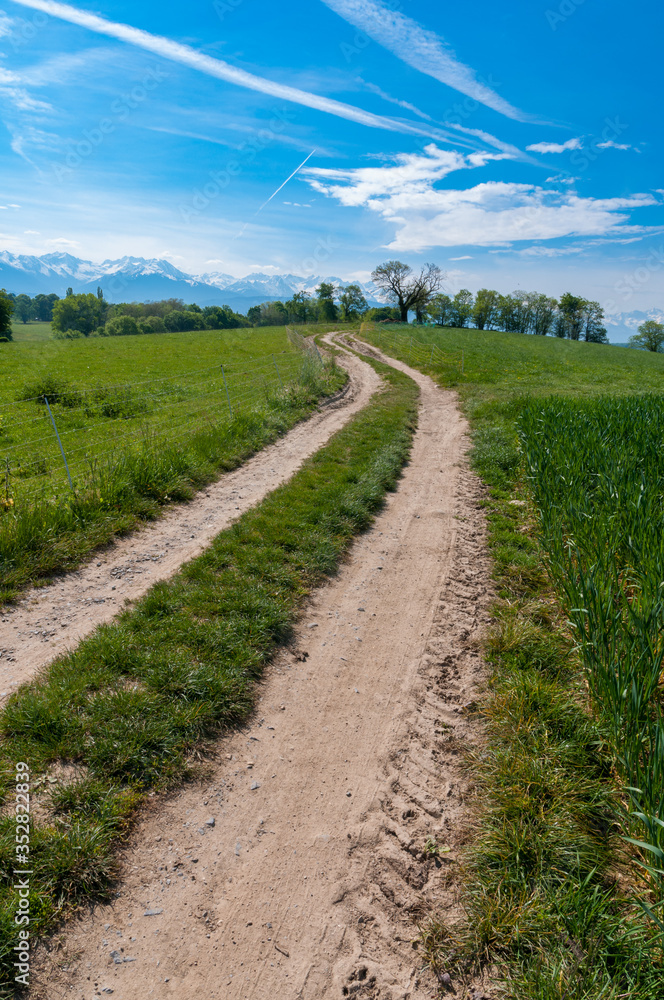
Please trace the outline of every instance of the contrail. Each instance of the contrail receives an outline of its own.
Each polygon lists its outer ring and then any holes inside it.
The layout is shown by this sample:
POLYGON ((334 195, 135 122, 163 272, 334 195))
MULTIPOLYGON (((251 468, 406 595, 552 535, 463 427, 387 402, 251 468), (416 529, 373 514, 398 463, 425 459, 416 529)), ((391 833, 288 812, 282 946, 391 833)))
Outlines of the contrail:
POLYGON ((419 71, 430 76, 509 118, 521 121, 529 121, 533 118, 511 105, 487 85, 478 79, 473 69, 459 61, 449 46, 436 34, 380 0, 322 0, 323 3, 348 22, 407 64, 419 71))
MULTIPOLYGON (((251 218, 255 218, 304 166, 317 150, 315 148, 305 159, 289 176, 257 210, 251 218)), ((241 238, 251 222, 247 221, 243 226, 239 233, 233 238, 233 241, 241 238)))
MULTIPOLYGON (((396 132, 436 138, 435 131, 413 123, 373 114, 351 105, 279 83, 235 67, 225 61, 211 57, 191 47, 128 25, 111 21, 68 4, 49 0, 11 0, 20 6, 41 11, 54 17, 149 51, 161 57, 187 66, 208 75, 237 85, 367 126, 396 132)), ((446 139, 460 145, 469 145, 452 136, 446 139)))
POLYGON ((254 215, 254 217, 260 213, 269 203, 286 185, 305 165, 317 150, 315 148, 305 159, 289 176, 273 193, 260 207, 254 215))

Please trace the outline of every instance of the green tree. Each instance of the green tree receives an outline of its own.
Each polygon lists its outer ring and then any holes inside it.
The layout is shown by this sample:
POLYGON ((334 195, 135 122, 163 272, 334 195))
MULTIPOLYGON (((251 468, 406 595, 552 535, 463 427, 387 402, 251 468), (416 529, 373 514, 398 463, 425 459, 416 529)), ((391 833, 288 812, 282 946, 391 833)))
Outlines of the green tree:
MULTIPOLYGON (((571 293, 565 293, 561 298, 559 304, 559 317, 562 317, 562 325, 563 335, 572 340, 579 340, 584 329, 585 318, 584 311, 586 304, 586 300, 571 293)), ((557 336, 562 335, 557 331, 557 336)))
POLYGON ((320 286, 316 289, 318 300, 318 317, 320 322, 336 322, 338 318, 338 309, 334 302, 334 296, 336 291, 335 286, 330 283, 322 282, 320 286))
POLYGON ((163 320, 167 331, 174 332, 187 332, 205 329, 205 321, 202 314, 186 310, 172 310, 165 315, 163 320))
POLYGON ((105 336, 134 336, 140 334, 141 330, 137 320, 131 316, 125 315, 115 317, 107 321, 105 328, 105 336))
POLYGON ((472 293, 466 289, 461 289, 454 297, 452 301, 453 305, 453 317, 455 326, 459 328, 465 328, 473 312, 473 306, 474 302, 472 293))
POLYGON ((582 310, 584 327, 584 338, 586 342, 603 343, 608 343, 607 332, 603 324, 604 316, 604 310, 598 302, 585 300, 582 310))
POLYGON ((88 336, 99 327, 103 326, 106 316, 107 304, 92 293, 74 295, 73 293, 56 302, 53 309, 53 328, 56 333, 65 334, 71 331, 78 331, 84 336, 88 336))
POLYGON ((247 317, 250 323, 254 326, 284 326, 288 321, 288 311, 284 303, 279 300, 267 302, 252 307, 248 310, 247 317))
POLYGON ((427 314, 437 325, 446 326, 453 325, 454 311, 452 300, 448 294, 439 293, 433 296, 430 300, 426 310, 427 314))
POLYGON ((31 297, 23 293, 16 296, 14 304, 14 312, 17 317, 23 324, 27 324, 33 313, 33 303, 31 297))
POLYGON ((310 309, 310 298, 307 292, 303 291, 299 291, 293 294, 293 298, 284 303, 288 311, 288 318, 289 322, 302 324, 307 322, 310 309))
POLYGON ((494 327, 498 317, 499 307, 499 295, 495 290, 480 289, 477 294, 472 312, 472 316, 477 329, 482 330, 486 329, 489 330, 494 327))
POLYGON ((372 280, 376 286, 386 293, 390 301, 398 305, 401 322, 408 323, 408 312, 412 310, 423 314, 432 298, 440 289, 444 277, 439 267, 432 264, 425 264, 418 275, 414 274, 411 267, 398 260, 391 260, 380 265, 372 273, 372 280))
POLYGON ((642 349, 656 353, 664 353, 664 324, 652 320, 648 320, 638 327, 638 332, 629 338, 629 345, 635 348, 642 349))
POLYGON ((396 307, 383 306, 370 308, 365 314, 365 318, 370 321, 379 323, 382 322, 394 322, 399 321, 400 313, 396 307))
POLYGON ((540 336, 546 336, 551 332, 555 316, 557 305, 557 301, 549 297, 542 293, 532 293, 532 334, 540 336))
POLYGON ((352 322, 367 311, 367 302, 361 288, 358 284, 350 284, 342 290, 339 298, 341 309, 342 319, 347 322, 352 322))
POLYGON ((33 301, 34 315, 37 320, 41 322, 51 322, 53 317, 53 310, 55 303, 60 300, 57 295, 52 293, 48 295, 40 293, 34 297, 33 301))
POLYGON ((0 293, 0 337, 8 340, 12 340, 12 328, 11 319, 14 308, 14 304, 12 300, 5 290, 1 288, 0 293))

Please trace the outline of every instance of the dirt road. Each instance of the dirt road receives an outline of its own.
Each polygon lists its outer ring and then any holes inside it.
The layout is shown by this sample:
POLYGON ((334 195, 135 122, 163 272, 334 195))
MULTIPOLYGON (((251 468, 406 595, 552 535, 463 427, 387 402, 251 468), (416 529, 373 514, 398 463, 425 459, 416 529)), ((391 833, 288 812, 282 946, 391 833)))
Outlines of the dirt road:
POLYGON ((440 913, 455 914, 455 851, 466 836, 468 786, 459 765, 462 744, 476 738, 475 725, 464 712, 482 676, 476 640, 486 617, 488 578, 479 485, 465 464, 466 428, 452 393, 439 390, 430 379, 393 362, 416 379, 421 389, 420 420, 411 459, 400 485, 371 529, 357 541, 337 577, 316 593, 298 630, 298 652, 284 652, 265 674, 255 718, 240 732, 220 743, 218 761, 206 779, 146 811, 127 848, 118 900, 74 922, 41 958, 41 971, 32 996, 84 1000, 112 994, 115 1000, 222 998, 229 1000, 317 1000, 350 996, 373 1000, 401 1000, 433 996, 433 983, 412 946, 416 923, 434 904, 440 913), (441 848, 437 859, 423 851, 429 837, 441 848))
POLYGON ((202 553, 216 535, 287 480, 356 413, 365 406, 380 384, 375 371, 348 354, 344 361, 351 378, 346 391, 272 445, 198 494, 191 503, 173 507, 158 521, 114 543, 79 571, 65 576, 48 587, 31 590, 16 606, 0 608, 0 702, 63 651, 70 649, 102 623, 108 622, 129 603, 143 596, 152 585, 175 574, 183 563, 202 553))

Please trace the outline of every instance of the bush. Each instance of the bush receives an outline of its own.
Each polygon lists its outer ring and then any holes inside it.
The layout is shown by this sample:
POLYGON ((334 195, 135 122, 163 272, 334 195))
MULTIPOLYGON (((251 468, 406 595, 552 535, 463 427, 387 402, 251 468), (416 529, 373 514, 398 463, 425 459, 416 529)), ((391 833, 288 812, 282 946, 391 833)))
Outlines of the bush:
POLYGON ((68 339, 72 340, 81 338, 85 335, 77 330, 72 329, 64 331, 53 328, 52 332, 54 339, 68 339))
POLYGON ((163 319, 158 316, 149 316, 139 320, 138 323, 141 333, 146 334, 166 332, 166 327, 163 319))
POLYGON ((26 382, 16 397, 18 401, 24 401, 35 399, 42 404, 44 396, 48 398, 50 404, 57 403, 69 408, 75 408, 82 405, 82 394, 64 379, 56 375, 50 374, 38 375, 34 380, 26 382))
POLYGON ((205 324, 203 316, 199 313, 189 311, 173 310, 165 315, 164 320, 166 329, 170 332, 186 332, 205 329, 205 324))
POLYGON ((133 336, 142 333, 136 320, 130 316, 124 315, 112 318, 106 323, 105 330, 106 336, 133 336))

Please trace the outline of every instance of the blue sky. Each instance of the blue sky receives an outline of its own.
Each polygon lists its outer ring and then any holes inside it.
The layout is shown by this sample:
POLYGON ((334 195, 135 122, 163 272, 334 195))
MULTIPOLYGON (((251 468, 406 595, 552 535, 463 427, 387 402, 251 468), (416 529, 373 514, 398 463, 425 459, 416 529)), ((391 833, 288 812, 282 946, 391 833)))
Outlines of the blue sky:
POLYGON ((653 1, 630 12, 617 0, 445 4, 413 0, 322 0, 278 5, 264 0, 192 0, 188 5, 100 0, 92 8, 40 0, 0 0, 0 249, 38 254, 61 250, 95 261, 126 255, 164 257, 191 273, 219 271, 241 276, 252 270, 329 274, 366 279, 375 264, 395 256, 416 266, 432 260, 448 272, 448 288, 538 289, 556 295, 568 290, 601 300, 609 313, 664 308, 664 183, 662 157, 660 50, 664 13, 653 1))

